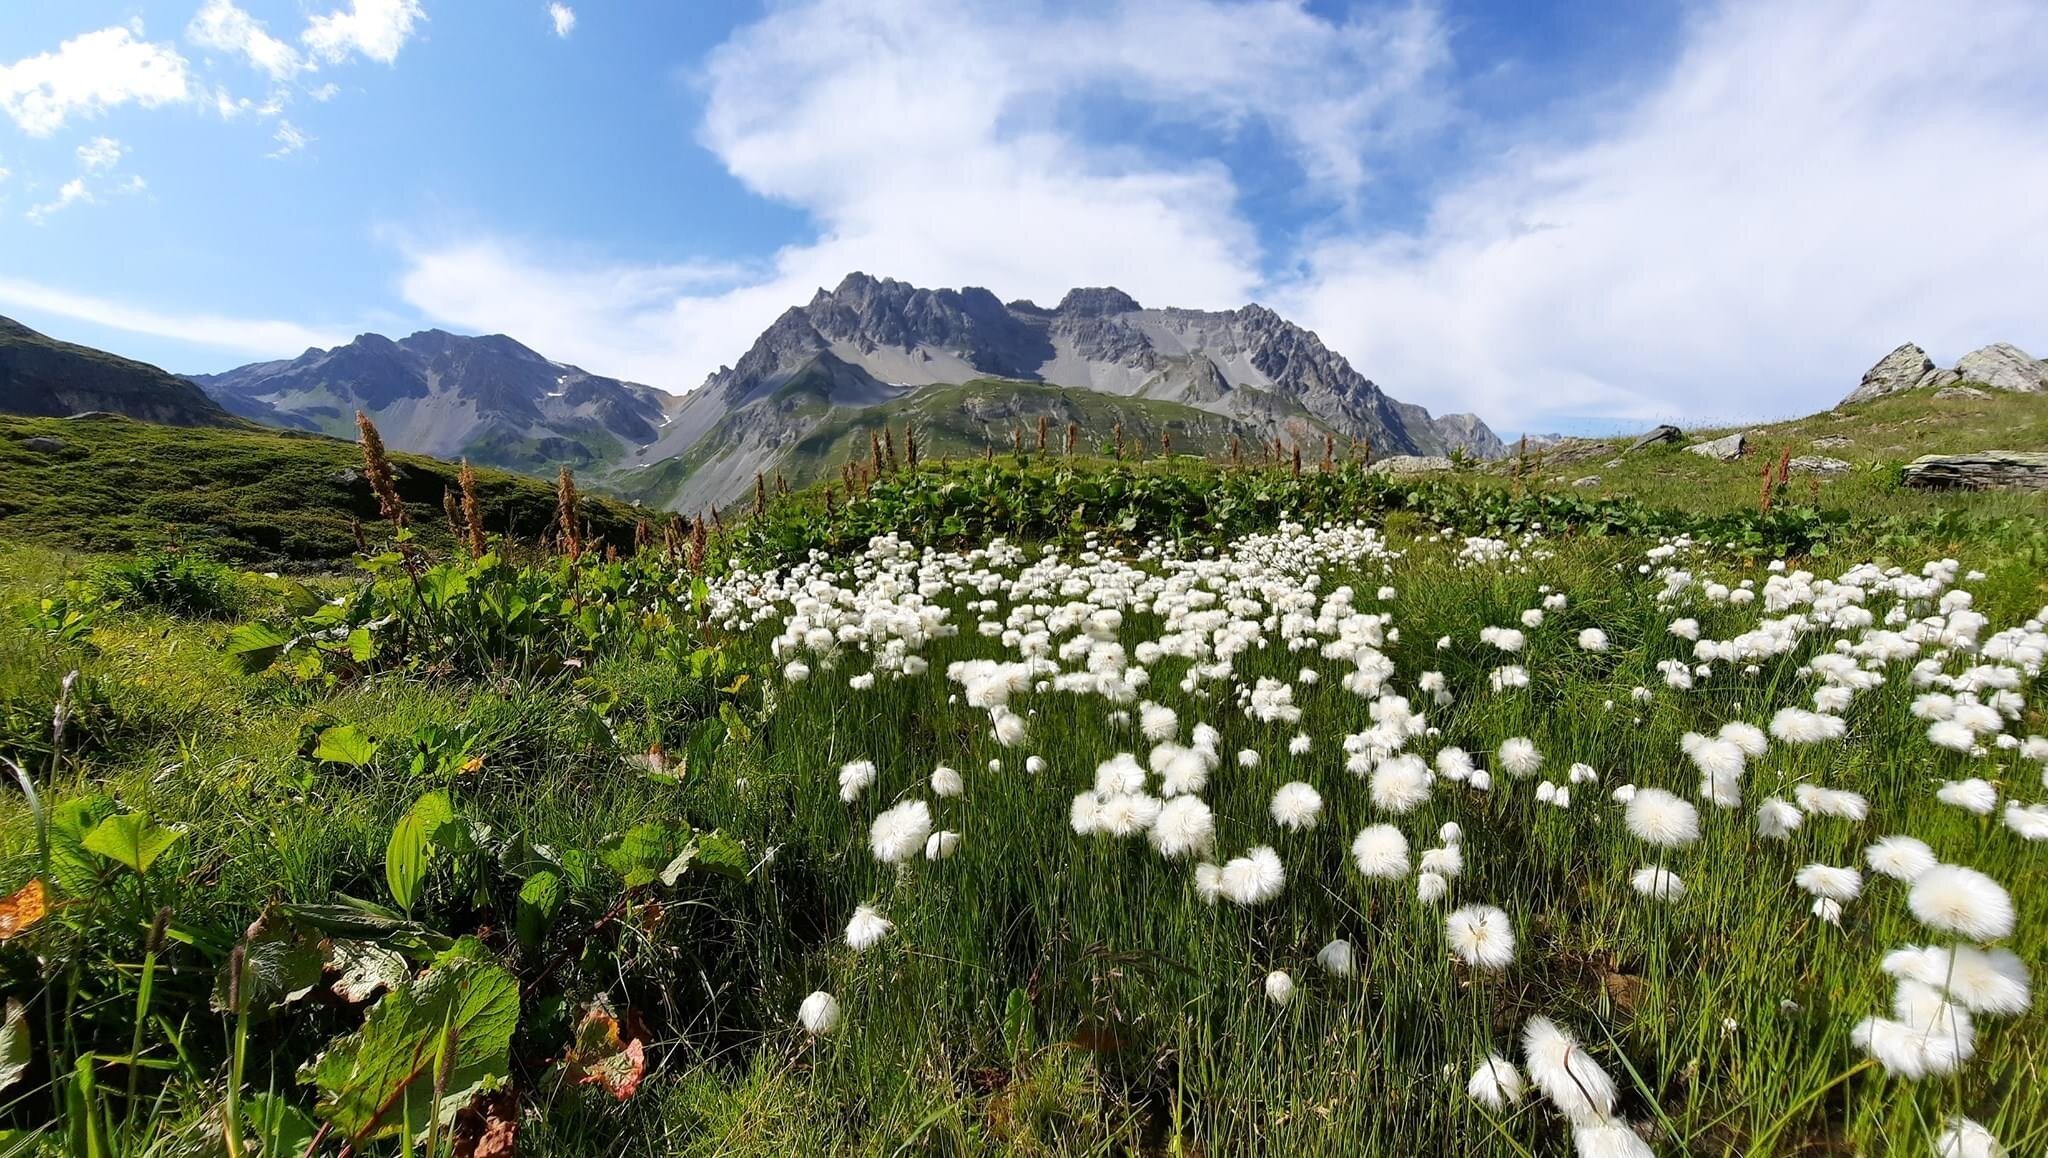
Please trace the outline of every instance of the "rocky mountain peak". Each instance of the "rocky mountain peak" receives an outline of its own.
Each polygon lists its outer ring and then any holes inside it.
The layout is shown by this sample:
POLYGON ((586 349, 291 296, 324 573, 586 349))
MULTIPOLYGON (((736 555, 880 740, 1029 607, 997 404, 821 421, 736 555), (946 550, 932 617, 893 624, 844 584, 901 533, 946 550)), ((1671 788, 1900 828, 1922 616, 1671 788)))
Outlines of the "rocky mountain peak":
POLYGON ((1135 299, 1115 287, 1077 287, 1064 295, 1055 310, 1058 314, 1070 316, 1104 316, 1138 311, 1142 308, 1135 299))

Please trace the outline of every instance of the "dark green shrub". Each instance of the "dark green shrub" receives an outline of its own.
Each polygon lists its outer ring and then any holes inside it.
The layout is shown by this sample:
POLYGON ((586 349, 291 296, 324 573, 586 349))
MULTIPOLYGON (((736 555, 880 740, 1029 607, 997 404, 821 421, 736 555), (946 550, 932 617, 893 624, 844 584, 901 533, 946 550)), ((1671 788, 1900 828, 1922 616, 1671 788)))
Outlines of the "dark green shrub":
POLYGON ((92 585, 95 595, 104 603, 131 608, 152 608, 183 616, 203 618, 225 618, 240 612, 244 596, 234 569, 197 553, 181 551, 148 552, 133 559, 106 564, 93 572, 92 585))

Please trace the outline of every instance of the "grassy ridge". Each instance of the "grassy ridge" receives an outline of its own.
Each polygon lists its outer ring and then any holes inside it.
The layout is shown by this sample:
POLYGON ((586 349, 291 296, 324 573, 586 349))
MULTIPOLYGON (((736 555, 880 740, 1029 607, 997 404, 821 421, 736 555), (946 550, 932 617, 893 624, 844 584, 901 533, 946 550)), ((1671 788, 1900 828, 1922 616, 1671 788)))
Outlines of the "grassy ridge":
MULTIPOLYGON (((324 565, 347 560, 356 549, 350 519, 375 520, 377 502, 360 475, 361 455, 355 444, 315 435, 255 428, 171 428, 119 418, 68 420, 0 417, 0 538, 83 552, 120 552, 176 544, 254 566, 324 565), (27 449, 26 439, 53 438, 64 444, 56 452, 27 449)), ((481 469, 480 493, 490 531, 530 541, 547 529, 555 505, 549 484, 501 471, 481 469)), ((442 495, 456 484, 456 466, 421 456, 396 453, 399 489, 412 523, 424 536, 445 538, 442 495)), ((595 497, 583 506, 597 536, 620 546, 630 545, 636 513, 623 503, 595 497)))

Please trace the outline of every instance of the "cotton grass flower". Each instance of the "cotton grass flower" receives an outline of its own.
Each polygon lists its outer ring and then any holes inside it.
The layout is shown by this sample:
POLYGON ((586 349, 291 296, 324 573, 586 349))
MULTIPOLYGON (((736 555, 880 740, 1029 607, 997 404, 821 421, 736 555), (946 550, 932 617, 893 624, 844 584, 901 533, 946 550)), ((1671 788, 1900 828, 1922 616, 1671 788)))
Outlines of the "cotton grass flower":
POLYGON ((1466 1087, 1468 1096, 1475 1102, 1491 1111, 1499 1112, 1521 1100, 1525 1090, 1525 1084, 1521 1074, 1508 1060, 1497 1054, 1490 1054, 1471 1074, 1466 1087))
POLYGON ((1682 879, 1662 866, 1651 865, 1639 868, 1631 877, 1630 882, 1635 891, 1646 897, 1658 900, 1677 900, 1684 896, 1686 887, 1682 879))
POLYGON ((1894 879, 1910 883, 1939 863, 1931 848, 1924 842, 1912 837, 1903 835, 1891 835, 1879 839, 1864 849, 1865 861, 1872 871, 1894 879))
POLYGON ((1213 843, 1214 823, 1211 808, 1197 796, 1186 795, 1173 798, 1162 805, 1149 830, 1149 838, 1153 846, 1164 856, 1171 859, 1206 853, 1213 843))
POLYGON ((1338 938, 1329 942, 1319 951, 1316 957, 1317 964, 1333 977, 1352 977, 1356 967, 1354 950, 1349 940, 1338 938))
POLYGON ((1267 975, 1264 982, 1264 989, 1267 999, 1277 1007, 1284 1007, 1289 1004, 1295 995, 1296 987, 1291 975, 1284 971, 1274 970, 1267 975))
POLYGON ((1759 836, 1766 839, 1785 840, 1802 824, 1804 816, 1798 808, 1780 798, 1772 797, 1760 803, 1756 811, 1756 826, 1759 836))
POLYGON ((1845 903, 1856 899, 1860 894, 1862 886, 1862 874, 1856 869, 1812 863, 1801 868, 1795 875, 1795 883, 1811 895, 1845 903))
POLYGON ((877 767, 871 760, 856 760, 842 765, 838 777, 841 800, 850 804, 877 778, 877 767))
POLYGON ((1868 799, 1852 790, 1830 789, 1808 784, 1800 784, 1794 790, 1794 798, 1800 808, 1810 815, 1838 817, 1861 822, 1868 816, 1868 799))
POLYGON ((1469 966, 1491 970, 1502 970, 1513 961, 1515 946, 1514 935, 1507 915, 1495 906, 1481 904, 1465 906, 1450 913, 1445 920, 1446 937, 1454 953, 1469 966))
POLYGON ((927 839, 925 845, 925 855, 927 860, 935 862, 950 858, 957 850, 960 838, 958 833, 951 831, 939 831, 931 834, 927 839))
POLYGON ((1617 1091, 1613 1079, 1584 1050, 1574 1038, 1548 1018, 1540 1015, 1529 1018, 1523 1029, 1524 1060, 1530 1080, 1574 1123, 1604 1121, 1612 1116, 1617 1091))
POLYGON ((1370 780, 1370 794, 1375 807, 1399 815, 1408 813, 1428 799, 1432 778, 1427 765, 1419 755, 1403 754, 1382 761, 1373 769, 1370 780))
POLYGON ((1448 894, 1449 884, 1448 879, 1436 872, 1426 871, 1418 873, 1416 881, 1416 894, 1419 902, 1425 904, 1434 904, 1440 901, 1448 894))
POLYGON ((1947 1119, 1943 1131, 1934 1139, 1933 1152, 1935 1158, 2005 1158, 2007 1150, 1987 1128, 1967 1117, 1953 1116, 1947 1119))
POLYGON ((1573 1126, 1574 1147, 1579 1158, 1655 1158, 1655 1151, 1649 1146, 1629 1123, 1622 1119, 1616 1118, 1603 1121, 1575 1122, 1573 1126))
POLYGON ((821 1036, 829 1033, 839 1025, 841 1018, 841 1007, 836 998, 830 993, 821 990, 810 993, 800 1005, 797 1016, 799 1024, 808 1033, 814 1036, 821 1036))
POLYGON ((1284 828, 1292 830, 1305 830, 1314 828, 1318 821, 1323 802, 1319 793, 1308 783, 1296 781, 1283 785, 1275 792, 1270 804, 1270 812, 1275 822, 1284 828))
POLYGON ((1259 766, 1260 758, 1258 751, 1250 749, 1242 749, 1237 754, 1237 762, 1240 768, 1253 769, 1259 766))
POLYGON ((1610 645, 1609 638, 1603 630, 1595 627, 1589 627, 1579 633, 1577 639, 1578 646, 1582 649, 1591 652, 1604 652, 1608 650, 1610 645))
POLYGON ((2016 802, 2008 802, 2003 819, 2008 828, 2023 839, 2030 841, 2048 840, 2048 804, 2021 805, 2016 802))
POLYGON ((1947 781, 1935 794, 1939 801, 1977 815, 1989 815, 1996 807, 1998 796, 1996 787, 1988 781, 1980 778, 1972 778, 1959 781, 1947 781))
POLYGON ((928 805, 922 800, 910 800, 898 804, 877 816, 871 827, 870 842, 874 857, 885 864, 901 864, 921 851, 931 831, 932 821, 928 805))
POLYGON ((1804 745, 1840 739, 1846 732, 1846 722, 1838 716, 1827 715, 1798 708, 1788 707, 1776 712, 1769 726, 1770 734, 1781 741, 1792 745, 1804 745))
POLYGON ((1497 765, 1511 776, 1528 777, 1542 768, 1543 758, 1533 741, 1525 737, 1512 737, 1502 742, 1497 753, 1497 765))
POLYGON ((1435 873, 1448 879, 1455 878, 1461 874, 1463 867, 1463 856, 1461 847, 1456 842, 1428 850, 1423 853, 1419 861, 1419 867, 1422 871, 1435 873))
POLYGON ((1662 789, 1644 788, 1637 791, 1627 803, 1625 813, 1626 826, 1638 839, 1660 847, 1682 847, 1696 843, 1700 834, 1698 811, 1693 805, 1662 789))
POLYGON ((1397 828, 1389 824, 1378 824, 1366 828, 1359 832, 1352 844, 1351 850, 1354 861, 1361 874, 1368 878, 1382 879, 1406 876, 1410 869, 1408 840, 1397 828))
POLYGON ((1285 869, 1276 852, 1270 847, 1260 846, 1250 850, 1243 856, 1231 859, 1223 866, 1220 883, 1222 895, 1237 904, 1248 906, 1263 903, 1277 897, 1285 888, 1285 869))
POLYGON ((1971 1013, 2012 1017, 2026 1012, 2031 1005, 2031 984, 2028 969, 2015 953, 2005 948, 1982 949, 1968 945, 1922 947, 1909 945, 1886 954, 1882 962, 1883 971, 1895 977, 1945 989, 1956 1002, 1971 1013))
POLYGON ((1943 864, 1925 871, 1914 880, 1908 897, 1909 908, 1916 918, 1929 927, 1984 943, 2011 935, 2016 915, 2010 894, 1989 876, 1968 867, 1943 864))
POLYGON ((960 797, 964 790, 964 783, 959 772, 951 767, 940 765, 933 772, 930 779, 932 792, 937 796, 944 798, 960 797))
POLYGON ((880 942, 892 932, 896 926, 872 906, 860 905, 856 909, 845 930, 845 938, 849 946, 857 952, 865 950, 880 942))

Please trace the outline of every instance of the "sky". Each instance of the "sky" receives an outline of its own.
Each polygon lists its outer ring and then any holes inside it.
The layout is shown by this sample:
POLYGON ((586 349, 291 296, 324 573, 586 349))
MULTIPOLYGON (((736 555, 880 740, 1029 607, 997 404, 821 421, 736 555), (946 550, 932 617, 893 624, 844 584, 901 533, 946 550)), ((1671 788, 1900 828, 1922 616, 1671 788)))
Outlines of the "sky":
POLYGON ((1996 340, 2048 356, 2048 4, 2032 0, 1660 0, 1333 2, 1297 0, 691 0, 687 4, 618 0, 10 0, 0 24, 0 312, 55 335, 193 373, 426 326, 511 335, 554 359, 681 392, 737 358, 775 316, 856 269, 932 287, 973 285, 1049 304, 1074 285, 1117 285, 1147 305, 1226 309, 1257 300, 1308 327, 1391 394, 1439 412, 1476 411, 1501 431, 1619 429, 1656 420, 1771 419, 1828 407, 1892 346, 1914 340, 1942 364, 1996 340))

